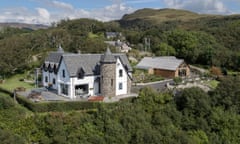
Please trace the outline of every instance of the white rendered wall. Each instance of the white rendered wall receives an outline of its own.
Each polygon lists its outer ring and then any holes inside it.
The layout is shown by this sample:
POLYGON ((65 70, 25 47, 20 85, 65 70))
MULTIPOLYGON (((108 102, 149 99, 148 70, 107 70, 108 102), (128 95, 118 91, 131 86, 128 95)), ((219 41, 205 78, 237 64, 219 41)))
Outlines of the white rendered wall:
POLYGON ((128 87, 127 82, 127 76, 128 78, 127 72, 124 67, 122 63, 118 57, 116 67, 116 96, 119 95, 127 94, 127 85, 128 87), (120 68, 122 71, 122 77, 119 77, 119 72, 120 68), (122 88, 120 91, 119 87, 119 83, 122 83, 122 88))
POLYGON ((47 77, 49 82, 49 73, 49 72, 44 70, 42 70, 42 83, 44 87, 47 87, 48 86, 48 82, 47 82, 45 82, 45 77, 47 77))
POLYGON ((69 72, 68 72, 64 61, 62 60, 60 64, 59 70, 58 71, 57 82, 58 86, 57 91, 58 89, 58 94, 64 96, 68 97, 72 99, 73 97, 72 91, 71 88, 72 90, 71 84, 72 86, 69 74, 69 72), (68 86, 68 96, 61 93, 60 83, 61 84, 67 84, 68 86), (65 70, 65 77, 63 77, 63 70, 65 70))
POLYGON ((52 83, 52 88, 55 89, 57 89, 57 75, 53 72, 50 73, 49 71, 44 71, 43 69, 42 74, 42 79, 43 85, 44 87, 48 87, 50 83, 51 85, 52 83), (47 77, 48 78, 48 82, 45 82, 45 78, 47 77), (55 77, 55 85, 53 84, 53 80, 55 77))
POLYGON ((97 94, 93 91, 96 89, 99 89, 99 85, 95 85, 97 84, 94 85, 94 81, 97 77, 98 76, 85 76, 81 79, 77 78, 78 77, 71 78, 72 90, 72 95, 73 93, 72 97, 75 98, 76 98, 75 93, 75 86, 79 85, 83 85, 88 84, 88 89, 89 87, 88 91, 88 95, 92 96, 97 94))
POLYGON ((52 84, 52 87, 53 89, 57 89, 57 75, 53 72, 51 73, 49 73, 49 84, 52 84), (53 79, 55 79, 55 84, 53 84, 53 79))

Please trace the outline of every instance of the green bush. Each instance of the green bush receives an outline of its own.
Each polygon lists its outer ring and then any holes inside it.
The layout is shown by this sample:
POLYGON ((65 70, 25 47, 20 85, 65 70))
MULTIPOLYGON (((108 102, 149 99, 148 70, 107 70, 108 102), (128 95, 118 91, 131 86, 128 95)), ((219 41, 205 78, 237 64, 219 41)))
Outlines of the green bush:
POLYGON ((92 102, 74 101, 63 101, 49 102, 45 102, 35 103, 22 96, 17 95, 17 101, 24 106, 34 112, 42 112, 59 111, 66 111, 79 110, 83 110, 96 109, 98 107, 99 103, 97 102, 92 102))
POLYGON ((173 79, 176 84, 178 84, 182 82, 182 78, 180 77, 176 77, 173 79))
POLYGON ((5 96, 0 96, 0 110, 5 109, 7 109, 13 107, 15 105, 14 101, 10 98, 5 96))

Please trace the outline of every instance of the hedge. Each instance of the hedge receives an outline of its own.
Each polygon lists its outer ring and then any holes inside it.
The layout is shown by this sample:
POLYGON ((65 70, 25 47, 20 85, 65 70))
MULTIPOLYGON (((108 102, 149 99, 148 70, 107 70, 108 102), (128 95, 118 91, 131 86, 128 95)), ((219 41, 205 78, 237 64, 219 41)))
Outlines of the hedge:
POLYGON ((42 112, 59 111, 63 111, 80 110, 86 110, 97 109, 100 104, 99 102, 95 102, 77 101, 60 101, 42 102, 36 103, 31 101, 25 97, 18 95, 17 96, 17 101, 24 106, 30 110, 34 112, 42 112))

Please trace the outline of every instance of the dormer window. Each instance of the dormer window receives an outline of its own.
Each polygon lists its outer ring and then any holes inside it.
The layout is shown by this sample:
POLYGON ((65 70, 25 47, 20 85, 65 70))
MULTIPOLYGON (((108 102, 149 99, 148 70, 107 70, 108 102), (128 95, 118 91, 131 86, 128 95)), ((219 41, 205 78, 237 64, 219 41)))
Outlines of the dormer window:
POLYGON ((62 77, 65 78, 65 70, 62 70, 62 77))
POLYGON ((83 78, 85 74, 84 70, 81 68, 80 67, 77 73, 78 80, 79 79, 83 79, 83 78))
POLYGON ((48 69, 45 63, 44 62, 43 69, 46 73, 48 69))
POLYGON ((57 66, 55 64, 53 70, 56 75, 57 73, 57 66))

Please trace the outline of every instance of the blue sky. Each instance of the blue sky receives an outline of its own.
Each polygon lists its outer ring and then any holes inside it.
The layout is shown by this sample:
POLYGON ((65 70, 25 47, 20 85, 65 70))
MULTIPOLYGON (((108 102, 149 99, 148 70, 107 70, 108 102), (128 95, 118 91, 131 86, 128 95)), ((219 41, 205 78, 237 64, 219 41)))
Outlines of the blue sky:
POLYGON ((107 21, 116 19, 120 19, 124 14, 131 13, 138 9, 145 8, 156 8, 154 9, 166 8, 185 9, 199 13, 220 14, 236 14, 240 13, 240 0, 85 0, 87 1, 81 0, 1 0, 0 11, 0 22, 21 22, 25 23, 46 24, 51 24, 52 22, 56 22, 62 19, 92 18, 103 21, 107 21))

